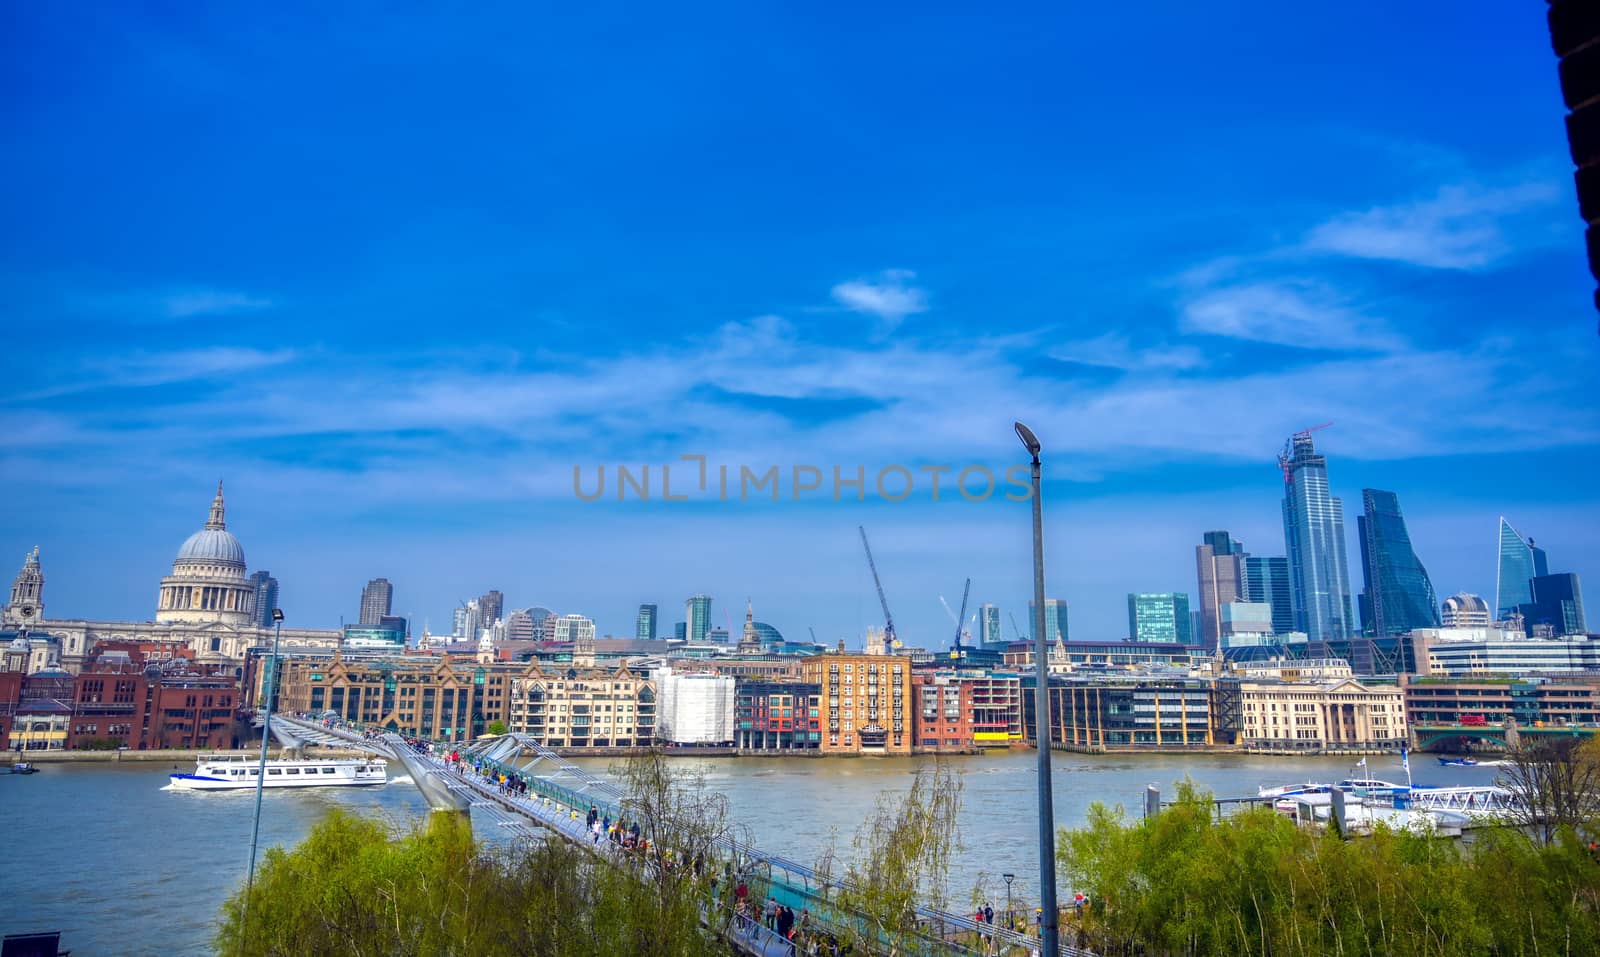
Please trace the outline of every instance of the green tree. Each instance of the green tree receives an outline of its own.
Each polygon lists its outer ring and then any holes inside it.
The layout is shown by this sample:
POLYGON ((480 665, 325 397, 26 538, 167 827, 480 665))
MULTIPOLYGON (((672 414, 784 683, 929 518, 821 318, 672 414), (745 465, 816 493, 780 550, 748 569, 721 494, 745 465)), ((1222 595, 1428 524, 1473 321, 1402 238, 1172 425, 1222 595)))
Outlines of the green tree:
POLYGON ((501 720, 496 719, 488 723, 486 729, 486 733, 490 735, 503 735, 508 733, 507 725, 501 720))

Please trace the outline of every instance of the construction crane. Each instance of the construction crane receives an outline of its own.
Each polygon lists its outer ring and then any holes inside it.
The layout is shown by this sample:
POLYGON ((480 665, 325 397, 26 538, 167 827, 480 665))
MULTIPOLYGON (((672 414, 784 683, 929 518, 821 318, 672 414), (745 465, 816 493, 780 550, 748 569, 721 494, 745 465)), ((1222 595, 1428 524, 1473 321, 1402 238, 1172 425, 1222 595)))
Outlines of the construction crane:
POLYGON ((1327 428, 1335 424, 1330 421, 1294 433, 1286 442, 1278 457, 1278 463, 1286 485, 1291 481, 1292 466, 1295 440, 1302 437, 1309 439, 1312 432, 1327 428))
POLYGON ((1014 634, 1019 641, 1026 640, 1024 636, 1019 629, 1013 612, 1008 611, 1014 634))
POLYGON ((815 631, 813 626, 807 626, 811 636, 813 644, 819 644, 815 631))
POLYGON ((884 642, 886 648, 893 648, 899 646, 892 618, 870 548, 866 534, 863 526, 858 526, 871 573, 873 577, 876 590, 885 617, 884 642))
POLYGON ((969 598, 971 579, 967 578, 965 582, 960 612, 957 617, 954 649, 958 657, 962 649, 962 624, 964 620, 969 598))

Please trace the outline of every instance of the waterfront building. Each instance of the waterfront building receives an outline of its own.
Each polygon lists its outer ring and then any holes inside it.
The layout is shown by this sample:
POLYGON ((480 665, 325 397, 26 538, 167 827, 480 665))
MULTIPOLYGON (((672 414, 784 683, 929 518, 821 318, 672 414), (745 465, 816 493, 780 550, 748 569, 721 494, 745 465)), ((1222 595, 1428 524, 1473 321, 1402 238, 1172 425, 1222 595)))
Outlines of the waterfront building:
POLYGON ((20 687, 20 698, 14 712, 15 719, 8 742, 12 750, 33 751, 66 750, 70 729, 74 688, 73 675, 63 669, 51 667, 26 675, 20 687))
POLYGON ((730 745, 734 743, 735 693, 736 677, 711 674, 679 674, 665 668, 652 674, 657 690, 656 739, 670 745, 730 745))
MULTIPOLYGON (((1048 644, 1058 641, 1070 641, 1068 618, 1068 602, 1064 599, 1045 598, 1045 636, 1048 644)), ((1035 620, 1035 604, 1030 600, 1029 605, 1029 615, 1030 629, 1035 620)))
POLYGON ((686 600, 685 611, 686 617, 685 621, 686 629, 684 638, 691 643, 698 644, 707 641, 711 627, 711 617, 712 597, 705 595, 695 595, 686 600))
POLYGON ((1322 680, 1245 680, 1240 683, 1240 730, 1238 743, 1251 750, 1321 753, 1385 751, 1397 751, 1407 743, 1406 711, 1401 689, 1393 686, 1366 685, 1350 677, 1336 677, 1322 680))
POLYGON ((1241 543, 1232 540, 1228 531, 1205 532, 1202 543, 1196 547, 1200 630, 1197 636, 1199 643, 1212 652, 1219 646, 1221 635, 1221 608, 1227 604, 1245 597, 1245 564, 1247 556, 1241 543))
POLYGON ((1487 629, 1493 621, 1488 603, 1480 596, 1463 592, 1445 599, 1442 606, 1440 626, 1447 629, 1487 629))
POLYGON ((504 594, 498 590, 490 590, 478 599, 481 617, 481 625, 486 627, 496 622, 502 621, 504 617, 504 594))
POLYGON ((27 674, 26 669, 0 670, 0 751, 13 751, 10 739, 15 724, 17 711, 21 701, 21 690, 27 674))
POLYGON ((1316 452, 1309 431, 1294 434, 1279 460, 1285 484, 1282 508, 1295 629, 1306 633, 1313 644, 1348 638, 1356 631, 1352 618, 1341 498, 1331 495, 1325 457, 1316 452))
POLYGON ((1128 608, 1129 636, 1133 642, 1158 642, 1191 645, 1189 599, 1187 593, 1131 593, 1127 596, 1128 608))
MULTIPOLYGON (((37 548, 29 554, 12 590, 21 600, 9 602, 0 616, 13 627, 25 627, 29 642, 40 638, 52 652, 47 657, 29 653, 32 671, 52 664, 75 674, 87 660, 91 649, 103 642, 133 642, 190 648, 199 663, 242 663, 252 649, 272 642, 274 628, 262 625, 255 612, 259 582, 246 577, 243 548, 226 527, 223 500, 220 485, 205 526, 183 543, 172 566, 172 573, 161 579, 155 619, 137 622, 43 617, 43 575, 37 548)), ((338 629, 282 628, 284 642, 333 649, 343 637, 338 629)))
MULTIPOLYGON (((1088 676, 1052 677, 1050 685, 1051 717, 1051 743, 1084 750, 1131 749, 1175 749, 1205 747, 1219 743, 1212 724, 1211 682, 1181 675, 1103 674, 1088 676)), ((1023 678, 1026 733, 1031 740, 1037 738, 1031 675, 1023 678)))
POLYGON ((1496 610, 1497 620, 1518 612, 1520 606, 1531 603, 1533 599, 1530 582, 1534 578, 1548 574, 1546 554, 1513 528, 1505 517, 1499 519, 1498 563, 1496 610))
POLYGON ((528 734, 548 748, 626 748, 651 745, 656 739, 657 693, 654 683, 623 667, 609 672, 599 669, 575 670, 548 675, 532 665, 526 673, 512 681, 509 727, 512 732, 528 734))
POLYGON ((657 637, 657 623, 658 607, 654 604, 640 604, 636 620, 636 639, 654 641, 657 637))
POLYGON ((1265 603, 1271 608, 1272 633, 1282 635, 1295 631, 1294 617, 1288 559, 1282 556, 1270 557, 1245 556, 1244 598, 1253 603, 1265 603))
POLYGON ((914 753, 970 753, 976 750, 972 687, 954 674, 945 672, 915 672, 912 677, 912 728, 914 753))
POLYGON ((384 578, 376 578, 369 581, 362 590, 359 617, 359 624, 365 626, 377 626, 383 617, 391 614, 393 590, 391 582, 384 578))
POLYGON ((1369 636, 1398 635, 1420 628, 1438 627, 1440 623, 1437 598, 1427 571, 1415 553, 1395 493, 1376 489, 1363 489, 1363 514, 1357 519, 1365 588, 1360 601, 1362 630, 1369 636))
POLYGON ((819 747, 823 754, 911 754, 912 737, 907 708, 911 699, 911 662, 902 656, 829 653, 803 659, 801 667, 803 680, 820 686, 823 735, 819 747))
POLYGON ((1509 678, 1459 678, 1402 676, 1400 685, 1404 693, 1408 721, 1412 727, 1431 724, 1458 725, 1463 717, 1479 716, 1489 723, 1502 723, 1510 719, 1524 727, 1593 725, 1600 722, 1600 675, 1509 678))
POLYGON ((1549 626, 1553 637, 1584 635, 1587 630, 1578 575, 1569 573, 1537 575, 1530 580, 1531 602, 1518 608, 1530 633, 1534 627, 1542 625, 1549 626))
POLYGON ((987 647, 1001 644, 1005 641, 1001 629, 1001 611, 998 605, 993 603, 983 603, 979 610, 979 635, 980 647, 987 647))
POLYGON ((1510 677, 1541 674, 1582 672, 1600 670, 1600 640, 1587 637, 1547 638, 1528 638, 1519 632, 1505 632, 1495 625, 1487 628, 1459 629, 1418 629, 1407 636, 1411 645, 1416 674, 1453 677, 1494 675, 1510 677))
POLYGON ((1005 748, 1021 744, 1024 738, 1021 677, 1018 673, 992 670, 975 673, 961 672, 960 679, 970 700, 973 742, 980 748, 1005 748))
POLYGON ((821 686, 815 683, 752 679, 738 681, 735 700, 735 746, 743 751, 816 751, 820 748, 822 723, 820 698, 821 686))

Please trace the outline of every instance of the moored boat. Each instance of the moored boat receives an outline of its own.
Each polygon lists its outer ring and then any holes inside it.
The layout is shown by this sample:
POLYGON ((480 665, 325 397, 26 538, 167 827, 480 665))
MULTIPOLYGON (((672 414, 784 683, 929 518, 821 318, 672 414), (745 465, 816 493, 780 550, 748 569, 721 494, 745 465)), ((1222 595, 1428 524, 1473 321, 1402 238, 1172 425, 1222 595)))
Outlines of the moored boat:
POLYGON ((307 759, 279 759, 267 761, 263 779, 259 762, 243 755, 201 755, 192 774, 174 773, 170 775, 170 788, 177 790, 221 790, 254 789, 260 783, 267 788, 275 788, 383 785, 387 780, 386 761, 377 758, 307 759))

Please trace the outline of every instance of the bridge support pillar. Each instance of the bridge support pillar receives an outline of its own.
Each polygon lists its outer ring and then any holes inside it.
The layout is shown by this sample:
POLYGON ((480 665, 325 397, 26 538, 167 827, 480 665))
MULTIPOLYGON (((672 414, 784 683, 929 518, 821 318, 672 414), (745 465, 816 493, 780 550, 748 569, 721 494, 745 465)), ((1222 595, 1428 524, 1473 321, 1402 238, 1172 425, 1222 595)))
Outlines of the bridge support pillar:
POLYGON ((1516 720, 1508 716, 1504 722, 1504 728, 1505 740, 1508 750, 1516 750, 1520 745, 1520 734, 1516 720))

